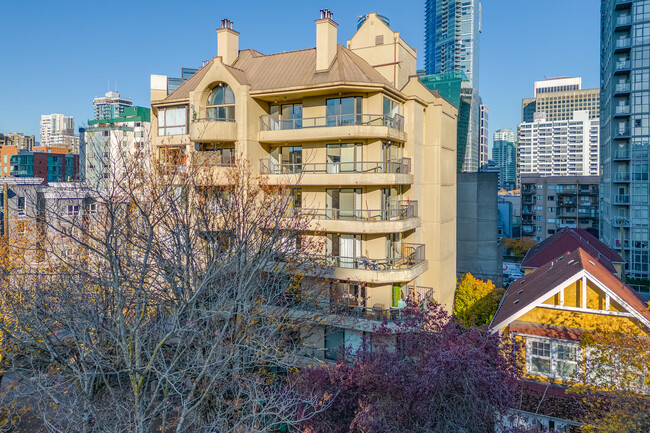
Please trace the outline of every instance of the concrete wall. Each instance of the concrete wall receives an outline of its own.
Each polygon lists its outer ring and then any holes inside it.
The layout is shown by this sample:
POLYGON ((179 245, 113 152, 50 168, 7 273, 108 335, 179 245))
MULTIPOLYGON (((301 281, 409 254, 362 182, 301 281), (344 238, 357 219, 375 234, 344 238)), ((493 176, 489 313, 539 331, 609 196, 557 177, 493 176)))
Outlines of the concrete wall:
POLYGON ((458 173, 457 192, 457 274, 459 275, 469 272, 480 279, 490 279, 499 287, 502 283, 502 257, 501 246, 497 237, 498 210, 497 203, 496 185, 498 181, 498 173, 458 173))

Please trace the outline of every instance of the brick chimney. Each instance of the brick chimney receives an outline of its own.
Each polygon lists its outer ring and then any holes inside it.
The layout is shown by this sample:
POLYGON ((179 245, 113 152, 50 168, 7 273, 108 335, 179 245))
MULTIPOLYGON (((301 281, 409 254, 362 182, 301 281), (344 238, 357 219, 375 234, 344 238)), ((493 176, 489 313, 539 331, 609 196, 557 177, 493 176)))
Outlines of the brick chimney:
POLYGON ((316 71, 324 71, 328 70, 337 52, 337 30, 338 24, 333 21, 333 13, 327 9, 322 9, 320 13, 321 18, 315 21, 316 25, 316 71))
POLYGON ((238 41, 239 37, 239 33, 232 29, 233 22, 227 19, 221 20, 222 27, 216 30, 217 34, 217 55, 221 57, 223 62, 228 65, 232 65, 237 58, 239 53, 238 41))

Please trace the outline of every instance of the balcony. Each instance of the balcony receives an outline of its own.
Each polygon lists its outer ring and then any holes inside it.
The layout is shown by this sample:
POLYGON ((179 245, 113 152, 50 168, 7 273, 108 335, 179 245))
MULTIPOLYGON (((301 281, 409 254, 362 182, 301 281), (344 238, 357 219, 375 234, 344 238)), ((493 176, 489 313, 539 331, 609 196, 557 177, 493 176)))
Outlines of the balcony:
POLYGON ((212 117, 205 118, 201 118, 193 119, 190 125, 190 140, 194 142, 233 142, 237 140, 237 125, 233 119, 219 119, 212 117))
POLYGON ((617 10, 620 9, 629 8, 631 5, 633 1, 634 0, 615 0, 615 7, 617 10))
POLYGON ((630 218, 628 217, 614 217, 612 220, 612 226, 616 228, 624 227, 625 228, 629 228, 630 226, 630 218))
POLYGON ((614 160, 622 161, 629 160, 630 158, 630 149, 628 148, 617 148, 619 149, 615 149, 612 156, 614 160))
POLYGON ((628 60, 624 60, 626 61, 622 61, 616 62, 614 69, 615 69, 615 72, 629 72, 631 65, 630 61, 628 60))
POLYGON ((628 194, 619 194, 614 196, 613 204, 617 205, 628 205, 630 202, 630 195, 628 194))
POLYGON ((361 256, 357 257, 331 256, 323 257, 325 265, 324 269, 315 269, 319 276, 327 277, 341 280, 360 281, 376 284, 383 284, 397 282, 412 281, 428 269, 428 263, 425 258, 425 244, 412 244, 404 243, 402 248, 405 256, 397 258, 372 259, 361 256))
POLYGON ((631 48, 631 38, 623 38, 615 41, 614 48, 615 48, 615 52, 619 51, 623 51, 627 50, 631 48))
POLYGON ((522 196, 522 204, 526 205, 527 204, 535 204, 536 201, 534 196, 522 196))
POLYGON ((400 160, 384 162, 336 162, 314 163, 300 163, 290 164, 278 163, 270 159, 266 158, 260 160, 260 174, 271 175, 271 182, 276 184, 297 183, 304 185, 334 186, 339 185, 393 185, 402 184, 407 185, 413 183, 413 177, 411 173, 411 158, 401 158, 400 160))
POLYGON ((418 201, 403 201, 396 207, 385 209, 372 210, 364 209, 360 210, 330 209, 317 209, 303 208, 299 211, 312 220, 312 228, 329 232, 366 234, 377 233, 396 233, 416 229, 421 223, 418 217, 418 201))
POLYGON ((632 17, 629 15, 621 15, 616 18, 615 23, 615 31, 624 30, 628 29, 631 26, 632 22, 632 17))
POLYGON ((393 117, 383 115, 363 114, 353 114, 349 115, 336 115, 296 119, 278 120, 269 115, 260 116, 260 123, 259 142, 276 143, 319 141, 326 139, 383 138, 401 142, 406 141, 406 135, 404 131, 404 118, 398 114, 393 117), (323 128, 328 128, 325 132, 323 128))
POLYGON ((615 94, 623 94, 630 93, 631 89, 631 84, 629 83, 620 83, 615 85, 615 94))
POLYGON ((630 107, 629 105, 625 105, 623 106, 616 106, 614 110, 614 113, 615 117, 628 116, 630 115, 630 107))
POLYGON ((191 161, 192 165, 198 166, 219 167, 230 167, 234 166, 235 162, 234 158, 223 157, 222 152, 216 151, 196 151, 191 153, 191 161))
POLYGON ((630 173, 626 172, 616 172, 618 173, 613 173, 612 180, 616 183, 629 183, 630 181, 630 173))
POLYGON ((614 135, 614 139, 629 139, 630 135, 630 129, 629 128, 625 129, 614 130, 613 135, 614 135))

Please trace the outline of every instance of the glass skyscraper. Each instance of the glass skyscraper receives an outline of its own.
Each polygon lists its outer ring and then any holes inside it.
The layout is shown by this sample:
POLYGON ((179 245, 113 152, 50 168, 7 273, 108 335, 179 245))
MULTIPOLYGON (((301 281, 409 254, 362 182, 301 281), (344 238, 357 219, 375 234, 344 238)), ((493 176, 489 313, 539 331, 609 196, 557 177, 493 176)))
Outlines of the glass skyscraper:
MULTIPOLYGON (((650 110, 650 0, 601 0, 601 152, 601 174, 600 197, 601 204, 600 235, 603 242, 619 251, 626 261, 626 276, 646 280, 650 278, 649 269, 650 203, 648 162, 649 158, 650 110)), ((631 281, 635 287, 647 293, 648 287, 631 281)))
POLYGON ((479 0, 426 0, 425 21, 425 68, 427 74, 436 74, 459 70, 463 71, 474 89, 478 90, 479 37, 481 30, 481 4, 479 0))

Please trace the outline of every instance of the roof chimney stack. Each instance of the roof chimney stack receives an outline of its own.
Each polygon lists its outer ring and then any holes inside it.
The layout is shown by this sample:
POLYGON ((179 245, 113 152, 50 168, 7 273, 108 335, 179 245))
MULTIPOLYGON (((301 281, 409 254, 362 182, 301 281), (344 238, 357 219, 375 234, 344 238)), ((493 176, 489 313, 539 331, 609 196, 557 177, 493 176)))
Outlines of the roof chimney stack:
POLYGON ((322 9, 320 12, 320 19, 316 20, 316 31, 317 35, 316 48, 316 71, 324 71, 328 70, 337 52, 337 30, 338 24, 333 21, 333 13, 327 9, 322 9))
POLYGON ((217 34, 217 55, 221 57, 224 64, 231 65, 234 63, 238 56, 239 50, 238 43, 239 33, 232 29, 233 22, 227 19, 221 20, 222 27, 216 30, 217 34))

